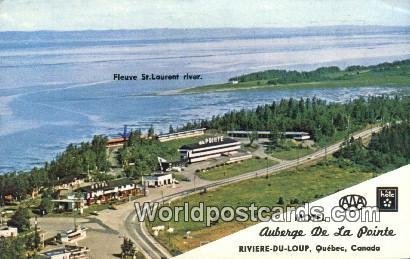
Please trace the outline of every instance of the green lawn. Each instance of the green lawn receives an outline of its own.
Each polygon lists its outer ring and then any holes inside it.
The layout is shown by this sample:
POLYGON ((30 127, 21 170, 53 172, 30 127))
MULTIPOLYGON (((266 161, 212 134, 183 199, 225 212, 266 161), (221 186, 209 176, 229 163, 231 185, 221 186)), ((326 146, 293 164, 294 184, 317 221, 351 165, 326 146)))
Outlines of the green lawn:
POLYGON ((274 157, 280 159, 287 160, 291 160, 299 158, 297 157, 302 157, 313 153, 316 150, 309 148, 291 148, 288 150, 284 150, 274 151, 270 154, 274 157))
POLYGON ((243 152, 244 151, 255 152, 259 147, 259 145, 254 143, 252 145, 246 144, 242 145, 243 152))
POLYGON ((207 171, 202 172, 198 173, 198 177, 208 180, 218 180, 227 178, 231 177, 250 172, 271 166, 279 162, 266 159, 259 159, 253 158, 241 162, 225 165, 213 168, 207 171))
MULTIPOLYGON (((235 207, 242 206, 249 206, 252 202, 257 206, 272 206, 277 205, 278 197, 283 197, 285 204, 289 204, 290 200, 295 198, 302 202, 309 202, 364 181, 373 177, 373 173, 360 171, 360 169, 355 167, 345 168, 339 168, 334 161, 330 161, 326 164, 316 165, 304 168, 288 170, 268 178, 260 177, 221 187, 215 190, 205 193, 192 195, 173 202, 170 206, 181 205, 186 201, 191 205, 198 205, 201 201, 207 206, 231 206, 235 207)), ((249 222, 239 223, 241 222, 220 222, 215 225, 210 227, 206 227, 204 222, 185 222, 181 218, 179 222, 170 221, 169 226, 175 229, 171 239, 166 233, 161 232, 157 238, 158 240, 175 254, 189 250, 199 246, 204 242, 215 240, 244 228, 255 223, 249 222), (192 238, 186 240, 184 236, 187 231, 191 231, 192 238)), ((158 219, 148 226, 163 225, 168 226, 168 223, 160 222, 158 219)))

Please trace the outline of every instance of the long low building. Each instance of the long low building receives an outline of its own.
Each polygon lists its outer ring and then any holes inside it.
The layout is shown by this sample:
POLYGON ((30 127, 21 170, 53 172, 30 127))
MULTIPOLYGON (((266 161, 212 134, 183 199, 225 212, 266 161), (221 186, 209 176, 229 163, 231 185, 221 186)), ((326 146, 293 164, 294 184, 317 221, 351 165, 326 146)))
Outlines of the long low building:
POLYGON ((310 139, 310 137, 309 133, 305 132, 293 132, 287 131, 289 132, 284 132, 285 137, 288 138, 292 138, 292 139, 301 141, 302 140, 306 140, 310 139))
POLYGON ((205 160, 212 158, 218 157, 224 154, 228 155, 233 153, 237 153, 237 152, 241 147, 241 142, 230 138, 226 138, 222 136, 214 137, 207 138, 196 143, 182 146, 179 150, 182 160, 190 163, 197 162, 205 160))
POLYGON ((206 129, 204 128, 198 128, 200 129, 196 129, 190 130, 177 132, 165 134, 161 134, 157 136, 157 139, 161 142, 163 142, 178 139, 191 137, 200 136, 204 135, 206 129))
POLYGON ((107 141, 106 147, 107 149, 111 149, 116 148, 123 147, 124 143, 126 143, 128 139, 129 138, 119 137, 117 138, 112 138, 107 141))
POLYGON ((52 259, 63 259, 67 258, 74 259, 85 259, 89 258, 90 250, 88 247, 66 245, 65 247, 61 248, 59 248, 47 251, 42 253, 45 257, 45 258, 52 259))
MULTIPOLYGON (((233 137, 245 138, 249 136, 250 133, 256 132, 258 136, 258 138, 269 138, 272 132, 268 131, 249 131, 235 130, 233 131, 227 131, 227 135, 233 137)), ((287 131, 285 132, 280 133, 287 138, 291 138, 292 139, 302 141, 300 140, 305 140, 310 139, 310 134, 306 132, 287 131)))
POLYGON ((126 199, 131 196, 134 196, 142 194, 142 187, 133 182, 131 179, 125 178, 113 180, 107 182, 95 183, 89 186, 83 187, 80 190, 84 193, 84 197, 87 205, 95 203, 105 203, 111 200, 122 200, 126 199))

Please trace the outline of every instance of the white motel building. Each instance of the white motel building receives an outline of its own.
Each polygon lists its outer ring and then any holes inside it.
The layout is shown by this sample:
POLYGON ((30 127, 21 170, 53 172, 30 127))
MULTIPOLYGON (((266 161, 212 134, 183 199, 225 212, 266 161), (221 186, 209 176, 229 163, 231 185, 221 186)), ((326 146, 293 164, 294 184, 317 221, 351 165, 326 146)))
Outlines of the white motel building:
POLYGON ((207 138, 196 143, 182 146, 179 150, 182 160, 191 163, 197 162, 217 157, 224 155, 228 155, 232 154, 237 153, 241 146, 241 143, 238 141, 230 138, 226 138, 222 136, 214 137, 207 138))

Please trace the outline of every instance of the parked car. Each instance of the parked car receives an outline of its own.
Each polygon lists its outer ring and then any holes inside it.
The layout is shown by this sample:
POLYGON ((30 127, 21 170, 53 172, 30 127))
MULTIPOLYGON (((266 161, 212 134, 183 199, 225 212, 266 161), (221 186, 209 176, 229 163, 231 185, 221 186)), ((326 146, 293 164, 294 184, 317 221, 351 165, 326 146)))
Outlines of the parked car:
POLYGON ((99 215, 99 212, 98 211, 94 211, 89 214, 97 216, 99 215))

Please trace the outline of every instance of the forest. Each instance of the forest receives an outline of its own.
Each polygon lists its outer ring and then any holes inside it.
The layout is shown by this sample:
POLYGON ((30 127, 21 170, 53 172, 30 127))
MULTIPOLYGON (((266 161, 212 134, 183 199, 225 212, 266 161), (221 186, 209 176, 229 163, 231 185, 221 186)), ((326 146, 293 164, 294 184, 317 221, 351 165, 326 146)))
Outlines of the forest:
MULTIPOLYGON (((182 145, 191 143, 197 140, 197 138, 191 138, 179 139, 165 142, 161 142, 155 138, 152 126, 148 131, 148 138, 142 136, 141 130, 135 130, 131 132, 127 141, 123 147, 118 150, 118 157, 119 162, 123 167, 126 176, 138 178, 143 175, 149 175, 160 169, 158 163, 158 157, 163 158, 170 162, 174 162, 174 165, 180 161, 180 155, 178 150, 182 145)), ((175 132, 174 128, 170 125, 169 132, 171 133, 175 132)))
MULTIPOLYGON (((410 112, 410 97, 394 97, 381 96, 377 97, 361 98, 352 100, 346 103, 329 103, 318 98, 294 99, 285 99, 265 105, 260 105, 255 109, 232 111, 222 115, 203 120, 190 122, 176 130, 185 130, 197 128, 205 128, 222 133, 227 130, 267 130, 276 132, 283 131, 303 131, 308 132, 319 146, 341 140, 350 133, 368 126, 382 123, 402 121, 409 121, 410 112)), ((5 196, 11 194, 19 201, 41 188, 55 185, 66 179, 90 173, 101 177, 106 174, 98 174, 108 170, 110 166, 107 157, 106 149, 107 137, 95 135, 91 142, 87 142, 76 145, 70 145, 52 161, 45 163, 44 167, 33 169, 27 172, 12 172, 0 176, 0 204, 4 204, 5 196)), ((156 169, 158 156, 171 160, 178 160, 178 147, 184 143, 180 141, 176 141, 161 143, 155 139, 141 138, 141 132, 137 131, 132 133, 124 148, 119 151, 119 159, 125 170, 127 176, 139 176, 151 173, 156 169)), ((149 134, 153 135, 152 129, 149 134)))
POLYGON ((292 70, 294 71, 280 70, 269 70, 247 74, 236 77, 230 78, 229 81, 236 81, 243 82, 263 80, 268 80, 267 84, 279 84, 296 83, 317 81, 338 80, 344 80, 349 79, 353 76, 370 71, 377 72, 383 72, 387 73, 390 72, 408 74, 410 70, 410 59, 397 61, 391 63, 387 62, 375 65, 365 66, 359 66, 357 65, 348 67, 343 70, 336 66, 324 67, 317 68, 316 70, 310 71, 300 71, 292 70))
POLYGON ((91 142, 84 142, 77 145, 71 144, 67 147, 65 151, 58 155, 53 161, 45 163, 44 167, 38 168, 36 167, 27 172, 13 172, 0 175, 0 205, 4 204, 5 196, 10 194, 18 200, 21 200, 34 191, 38 191, 42 187, 52 186, 63 182, 67 179, 71 179, 74 177, 84 175, 88 173, 104 171, 109 170, 109 165, 106 154, 106 149, 107 137, 101 136, 94 136, 91 142))
POLYGON ((138 177, 138 176, 150 174, 154 171, 158 169, 158 157, 162 157, 168 159, 176 159, 178 155, 177 149, 179 148, 178 144, 169 142, 162 143, 153 138, 142 138, 141 130, 136 130, 131 133, 124 147, 119 150, 119 162, 124 166, 124 170, 127 176, 138 177))
MULTIPOLYGON (((286 99, 266 105, 259 106, 255 109, 249 110, 232 111, 220 116, 215 116, 208 120, 192 121, 177 129, 178 131, 200 128, 206 128, 213 131, 223 133, 227 130, 266 130, 276 133, 271 135, 279 135, 278 132, 285 131, 303 131, 308 132, 319 146, 342 140, 351 133, 372 124, 384 123, 392 121, 409 120, 410 102, 410 97, 392 97, 381 96, 379 97, 359 98, 346 103, 331 103, 315 98, 311 98, 297 100, 293 99, 286 99)), ((134 131, 125 146, 119 152, 119 161, 123 164, 127 175, 136 177, 152 173, 157 169, 157 156, 168 159, 179 159, 177 150, 182 143, 173 141, 162 143, 154 139, 141 138, 141 131, 134 131)), ((174 131, 174 127, 170 126, 170 132, 174 131)))
POLYGON ((368 144, 364 143, 361 138, 355 140, 352 138, 345 140, 341 149, 335 153, 335 157, 345 162, 346 159, 356 164, 361 166, 365 169, 377 172, 381 172, 388 171, 407 164, 410 162, 410 139, 409 135, 410 129, 410 121, 403 121, 399 123, 394 123, 390 126, 384 127, 381 132, 374 134, 368 144))
POLYGON ((197 128, 202 128, 213 129, 222 132, 228 130, 243 130, 252 131, 256 130, 279 131, 301 131, 308 132, 319 145, 333 142, 337 139, 341 139, 349 133, 362 128, 369 124, 384 123, 393 121, 408 120, 410 115, 410 97, 394 97, 381 96, 377 97, 361 98, 352 100, 346 103, 328 103, 323 100, 315 98, 309 98, 297 100, 292 98, 288 99, 283 99, 278 102, 273 102, 270 104, 258 106, 256 109, 250 110, 243 109, 238 111, 232 111, 220 116, 215 116, 210 119, 190 122, 183 126, 180 130, 185 130, 197 128))

